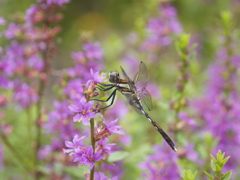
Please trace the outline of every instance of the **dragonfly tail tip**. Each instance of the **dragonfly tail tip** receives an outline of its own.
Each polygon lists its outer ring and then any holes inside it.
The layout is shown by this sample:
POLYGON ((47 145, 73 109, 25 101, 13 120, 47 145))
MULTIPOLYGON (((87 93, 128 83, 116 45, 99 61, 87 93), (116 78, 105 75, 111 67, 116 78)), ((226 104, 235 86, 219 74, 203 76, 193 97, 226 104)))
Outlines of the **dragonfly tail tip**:
POLYGON ((173 149, 176 153, 177 151, 176 147, 173 147, 173 149))

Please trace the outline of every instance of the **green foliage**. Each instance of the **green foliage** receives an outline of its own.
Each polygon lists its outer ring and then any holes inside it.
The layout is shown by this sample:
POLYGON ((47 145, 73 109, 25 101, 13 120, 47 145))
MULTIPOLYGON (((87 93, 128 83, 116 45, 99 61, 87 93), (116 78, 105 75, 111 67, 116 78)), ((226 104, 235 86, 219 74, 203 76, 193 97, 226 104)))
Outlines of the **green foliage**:
POLYGON ((122 160, 126 158, 129 154, 128 152, 124 151, 116 151, 112 153, 109 155, 108 161, 110 162, 114 162, 122 160))
POLYGON ((213 155, 209 155, 211 156, 211 167, 213 171, 213 173, 215 174, 211 175, 207 172, 205 170, 205 173, 209 179, 210 180, 229 180, 231 177, 232 171, 228 171, 227 173, 223 174, 222 170, 224 166, 230 157, 231 156, 229 156, 225 158, 225 153, 222 153, 221 150, 219 150, 216 156, 216 159, 213 155))
POLYGON ((196 170, 194 173, 190 170, 186 170, 188 171, 185 171, 183 176, 182 177, 183 180, 195 180, 195 179, 197 172, 196 170))

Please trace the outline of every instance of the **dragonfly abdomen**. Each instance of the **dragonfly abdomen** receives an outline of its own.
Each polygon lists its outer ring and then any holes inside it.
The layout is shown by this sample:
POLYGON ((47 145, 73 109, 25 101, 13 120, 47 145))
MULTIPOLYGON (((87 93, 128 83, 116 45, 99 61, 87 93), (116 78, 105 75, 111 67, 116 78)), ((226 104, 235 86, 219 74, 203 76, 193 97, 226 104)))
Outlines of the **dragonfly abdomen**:
POLYGON ((142 112, 152 124, 161 135, 172 149, 175 151, 177 151, 176 147, 175 146, 175 145, 171 139, 164 131, 156 122, 152 120, 150 116, 142 109, 141 112, 142 110, 142 112))

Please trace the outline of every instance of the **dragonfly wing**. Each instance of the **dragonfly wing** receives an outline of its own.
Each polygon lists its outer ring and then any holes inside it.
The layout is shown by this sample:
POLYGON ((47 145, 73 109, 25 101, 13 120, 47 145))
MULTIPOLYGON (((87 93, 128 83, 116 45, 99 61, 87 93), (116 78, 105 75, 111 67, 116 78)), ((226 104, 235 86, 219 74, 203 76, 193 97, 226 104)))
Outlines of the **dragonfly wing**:
POLYGON ((136 89, 134 83, 128 76, 122 67, 120 66, 122 73, 124 77, 127 81, 129 86, 132 91, 136 91, 136 89))
POLYGON ((152 110, 153 107, 152 103, 152 99, 150 93, 147 91, 148 90, 144 88, 142 91, 138 92, 138 95, 141 100, 142 103, 144 108, 147 108, 149 111, 152 110))
POLYGON ((137 96, 133 96, 132 94, 124 94, 128 101, 131 106, 132 108, 133 106, 133 108, 138 114, 142 115, 141 108, 142 110, 142 107, 138 99, 137 100, 137 96))
POLYGON ((140 90, 145 88, 147 85, 148 78, 146 65, 141 61, 139 68, 139 70, 135 76, 134 78, 134 82, 138 90, 139 88, 140 90))

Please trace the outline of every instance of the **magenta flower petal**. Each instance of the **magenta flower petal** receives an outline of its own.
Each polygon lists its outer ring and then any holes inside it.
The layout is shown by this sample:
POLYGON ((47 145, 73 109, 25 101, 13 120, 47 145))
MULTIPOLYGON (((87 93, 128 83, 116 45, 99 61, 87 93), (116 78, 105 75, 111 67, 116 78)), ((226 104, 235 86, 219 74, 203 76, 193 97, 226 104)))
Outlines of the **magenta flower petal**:
POLYGON ((66 153, 72 152, 74 150, 72 149, 64 149, 63 147, 63 152, 66 153))
POLYGON ((85 125, 89 125, 90 123, 90 119, 88 117, 84 116, 82 116, 82 123, 85 125))
POLYGON ((79 112, 80 110, 78 106, 74 105, 69 105, 68 107, 71 111, 75 112, 79 112))
POLYGON ((96 117, 96 113, 94 112, 88 112, 88 117, 91 118, 95 118, 96 117))
POLYGON ((78 122, 81 121, 82 115, 80 114, 78 114, 74 116, 73 119, 74 122, 78 122))
POLYGON ((72 148, 73 147, 73 143, 69 141, 66 141, 65 144, 67 147, 72 148))

